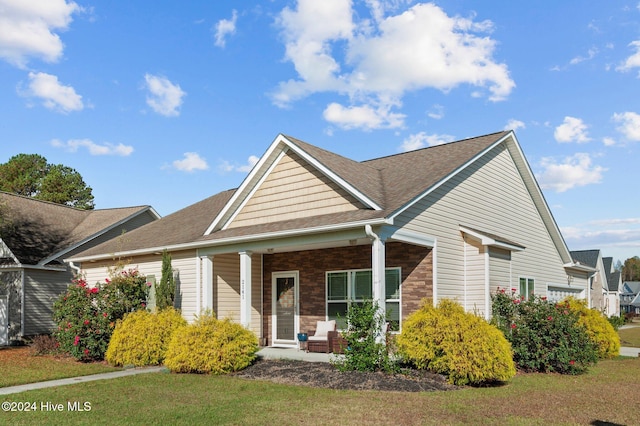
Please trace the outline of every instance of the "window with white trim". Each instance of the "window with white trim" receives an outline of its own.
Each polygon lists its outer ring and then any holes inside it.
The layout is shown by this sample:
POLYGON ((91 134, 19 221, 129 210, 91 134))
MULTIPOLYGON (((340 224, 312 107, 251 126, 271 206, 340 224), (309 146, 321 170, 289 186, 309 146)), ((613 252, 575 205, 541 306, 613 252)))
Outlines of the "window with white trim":
POLYGON ((526 299, 524 300, 528 300, 531 295, 535 292, 535 278, 519 277, 520 295, 526 299))
MULTIPOLYGON (((333 271, 326 273, 327 291, 327 315, 329 320, 336 320, 339 329, 346 329, 346 314, 349 307, 353 304, 360 304, 373 298, 372 270, 355 270, 333 271)), ((400 268, 387 268, 385 272, 385 299, 386 317, 392 331, 400 331, 400 321, 401 293, 400 289, 401 273, 400 268)))

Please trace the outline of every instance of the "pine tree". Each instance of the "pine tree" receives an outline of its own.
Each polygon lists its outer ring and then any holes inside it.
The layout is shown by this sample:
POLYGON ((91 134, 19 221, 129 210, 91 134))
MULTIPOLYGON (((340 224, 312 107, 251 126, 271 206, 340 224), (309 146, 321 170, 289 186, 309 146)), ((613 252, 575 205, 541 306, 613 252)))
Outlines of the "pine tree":
POLYGON ((162 310, 166 308, 174 306, 175 292, 175 285, 172 265, 171 264, 171 256, 166 249, 163 251, 162 264, 162 276, 160 282, 155 284, 156 298, 156 305, 158 310, 162 310))

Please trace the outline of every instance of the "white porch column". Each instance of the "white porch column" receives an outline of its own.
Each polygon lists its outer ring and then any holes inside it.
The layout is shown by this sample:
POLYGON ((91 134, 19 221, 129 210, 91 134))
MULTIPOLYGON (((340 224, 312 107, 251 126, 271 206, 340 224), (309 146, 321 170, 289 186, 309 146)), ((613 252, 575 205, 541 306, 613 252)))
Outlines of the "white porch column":
POLYGON ((247 251, 239 252, 240 258, 240 322, 245 328, 250 329, 251 327, 251 270, 251 252, 247 251))
MULTIPOLYGON (((373 232, 370 226, 366 226, 366 234, 372 239, 372 273, 373 295, 373 301, 378 303, 379 311, 383 319, 386 319, 386 300, 385 269, 385 240, 373 232)), ((376 339, 379 343, 383 343, 385 340, 386 327, 383 326, 376 339)))
POLYGON ((202 278, 202 310, 213 310, 213 261, 212 257, 206 256, 201 256, 202 278))

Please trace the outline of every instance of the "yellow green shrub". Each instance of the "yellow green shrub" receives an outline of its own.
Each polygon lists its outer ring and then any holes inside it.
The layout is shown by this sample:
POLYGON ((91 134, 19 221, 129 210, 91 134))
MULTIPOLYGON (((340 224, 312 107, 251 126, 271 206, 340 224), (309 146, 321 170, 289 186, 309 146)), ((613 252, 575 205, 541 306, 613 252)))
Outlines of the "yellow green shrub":
POLYGON ((424 369, 447 375, 449 382, 459 385, 484 383, 510 380, 516 373, 510 345, 501 331, 478 316, 468 313, 457 303, 444 298, 435 308, 430 300, 426 300, 420 309, 412 314, 403 322, 402 331, 395 341, 400 355, 419 369, 424 369))
POLYGON ((126 315, 124 319, 118 322, 111 338, 106 354, 106 359, 110 364, 118 366, 127 365, 144 366, 162 364, 172 335, 178 328, 187 324, 179 311, 169 308, 154 314, 144 310, 132 312, 126 315))
POLYGON ((258 340, 254 333, 248 330, 239 324, 233 323, 230 319, 218 320, 210 314, 205 314, 192 324, 179 328, 174 335, 169 345, 165 360, 165 366, 173 372, 182 373, 201 373, 222 374, 240 370, 250 365, 255 358, 258 350, 258 340))
POLYGON ((582 325, 586 328, 589 338, 596 347, 598 358, 603 359, 613 358, 619 355, 620 347, 621 346, 619 337, 614 328, 604 314, 597 310, 588 308, 586 300, 580 300, 570 297, 564 301, 572 311, 577 312, 580 316, 578 323, 582 325))

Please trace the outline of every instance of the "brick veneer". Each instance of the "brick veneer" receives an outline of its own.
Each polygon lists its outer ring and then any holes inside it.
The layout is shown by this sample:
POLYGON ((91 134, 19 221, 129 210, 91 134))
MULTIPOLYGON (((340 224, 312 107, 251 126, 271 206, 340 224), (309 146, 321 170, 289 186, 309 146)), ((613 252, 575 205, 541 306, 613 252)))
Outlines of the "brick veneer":
MULTIPOLYGON (((325 275, 326 271, 352 269, 371 269, 371 246, 351 246, 337 248, 272 254, 265 254, 263 260, 264 276, 264 308, 263 325, 267 344, 271 344, 272 285, 271 276, 273 272, 288 271, 299 271, 300 295, 299 311, 301 332, 315 328, 316 321, 326 319, 326 290, 325 275)), ((386 267, 400 267, 402 275, 401 294, 403 318, 417 309, 424 297, 432 297, 432 255, 430 249, 402 243, 386 243, 386 267)))

